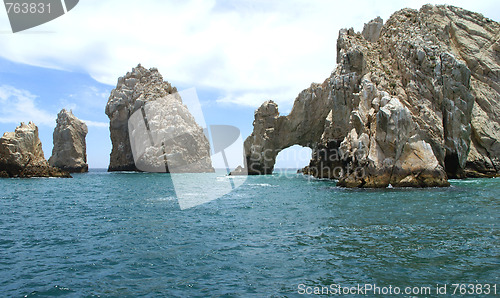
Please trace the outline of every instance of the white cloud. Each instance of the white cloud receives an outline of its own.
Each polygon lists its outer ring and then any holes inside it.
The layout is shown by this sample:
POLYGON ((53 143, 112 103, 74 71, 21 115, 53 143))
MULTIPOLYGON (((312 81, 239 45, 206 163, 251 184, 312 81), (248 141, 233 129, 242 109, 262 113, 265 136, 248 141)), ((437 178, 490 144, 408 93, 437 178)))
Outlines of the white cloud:
MULTIPOLYGON (((336 43, 338 30, 343 27, 352 27, 361 31, 363 23, 379 15, 385 20, 395 11, 404 7, 418 8, 428 2, 439 3, 444 1, 374 1, 370 0, 354 1, 302 0, 284 1, 244 0, 236 1, 222 0, 157 1, 85 0, 66 15, 25 33, 3 34, 0 46, 0 56, 10 60, 47 67, 88 72, 92 77, 103 83, 115 85, 117 78, 139 62, 148 67, 157 67, 167 81, 186 87, 212 88, 220 91, 223 95, 219 102, 241 104, 256 107, 265 99, 272 99, 289 105, 298 93, 312 82, 322 82, 335 67, 336 43), (54 32, 45 34, 28 34, 37 30, 54 32)), ((478 11, 498 21, 500 13, 495 1, 472 1, 458 0, 453 4, 478 11)), ((9 27, 6 17, 0 19, 0 29, 6 31, 9 27)))
POLYGON ((20 121, 27 122, 32 121, 38 125, 43 125, 54 126, 55 122, 56 116, 38 107, 37 100, 36 102, 37 96, 26 90, 22 90, 8 85, 0 85, 0 123, 12 123, 19 124, 20 121))
POLYGON ((228 94, 223 97, 216 100, 217 103, 228 105, 229 104, 237 104, 252 107, 258 107, 264 102, 268 100, 272 100, 276 102, 286 102, 289 98, 295 99, 297 94, 292 90, 285 91, 276 89, 264 90, 259 92, 247 91, 242 92, 234 94, 232 93, 228 94))
POLYGON ((85 114, 94 113, 99 110, 104 116, 104 108, 107 102, 109 95, 110 90, 102 87, 91 86, 87 85, 80 85, 77 89, 73 90, 73 94, 69 94, 59 100, 59 105, 67 109, 70 109, 79 114, 85 114))
POLYGON ((103 128, 107 128, 109 127, 109 123, 96 121, 86 120, 81 120, 89 127, 103 128))

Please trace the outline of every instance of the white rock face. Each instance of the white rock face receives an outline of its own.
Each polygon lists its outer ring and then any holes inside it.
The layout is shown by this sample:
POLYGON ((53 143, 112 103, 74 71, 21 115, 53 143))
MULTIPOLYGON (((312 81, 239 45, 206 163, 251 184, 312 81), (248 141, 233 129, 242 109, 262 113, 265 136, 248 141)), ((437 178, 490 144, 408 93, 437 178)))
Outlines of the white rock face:
POLYGON ((322 85, 314 84, 299 95, 289 116, 279 118, 277 109, 267 102, 256 111, 253 134, 245 141, 247 164, 255 169, 254 174, 267 174, 272 170, 277 152, 291 145, 298 144, 313 148, 311 163, 303 172, 319 177, 338 179, 340 184, 349 187, 426 186, 446 186, 448 177, 492 176, 500 174, 500 50, 498 43, 500 24, 475 13, 454 7, 425 5, 420 10, 404 9, 393 14, 384 26, 378 18, 366 25, 363 34, 357 33, 352 29, 341 29, 337 42, 337 67, 322 85), (267 160, 262 156, 265 151, 274 152, 267 160))
POLYGON ((166 82, 156 68, 147 69, 139 65, 123 77, 119 77, 117 87, 112 91, 106 107, 106 113, 110 119, 110 134, 113 148, 110 157, 109 171, 134 171, 171 172, 175 170, 185 172, 205 172, 214 171, 211 165, 209 143, 204 134, 202 128, 198 126, 179 96, 176 89, 166 82), (133 122, 128 121, 134 115, 133 122), (133 141, 129 137, 133 135, 133 141), (132 127, 133 131, 129 131, 132 127))
POLYGON ((153 101, 146 103, 142 109, 135 112, 130 118, 129 125, 130 140, 135 163, 139 170, 150 172, 188 173, 213 172, 210 156, 210 145, 201 127, 197 125, 194 118, 182 103, 180 96, 176 93, 168 95, 153 101))
POLYGON ((88 168, 86 150, 86 141, 85 139, 88 132, 88 129, 85 123, 74 116, 72 112, 62 109, 58 115, 56 128, 54 129, 53 138, 54 145, 49 163, 51 166, 56 167, 69 172, 87 172, 88 168))
POLYGON ((142 107, 145 103, 178 91, 168 83, 163 81, 161 74, 154 68, 149 70, 139 65, 124 76, 119 78, 116 88, 112 90, 105 111, 110 120, 110 133, 112 144, 112 150, 110 157, 109 171, 133 171, 137 170, 134 161, 130 144, 128 128, 128 120, 131 115, 142 107))
POLYGON ((14 132, 6 132, 0 140, 0 177, 70 177, 69 173, 60 170, 49 166, 42 149, 42 144, 38 135, 38 128, 32 121, 27 124, 23 123, 16 128, 14 132))

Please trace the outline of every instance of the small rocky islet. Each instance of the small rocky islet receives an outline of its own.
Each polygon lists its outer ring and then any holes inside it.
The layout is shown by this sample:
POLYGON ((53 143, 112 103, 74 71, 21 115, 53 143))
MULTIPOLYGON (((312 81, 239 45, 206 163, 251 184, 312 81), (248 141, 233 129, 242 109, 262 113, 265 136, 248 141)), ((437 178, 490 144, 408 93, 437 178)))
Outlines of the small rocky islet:
POLYGON ((64 108, 58 115, 56 122, 57 124, 53 134, 53 145, 52 155, 48 161, 51 166, 59 168, 65 171, 78 173, 79 172, 88 172, 88 168, 86 150, 86 136, 88 132, 88 129, 85 123, 73 115, 72 110, 68 111, 64 108))
POLYGON ((186 106, 182 103, 182 99, 175 87, 163 80, 162 76, 156 68, 147 69, 139 65, 119 79, 116 88, 112 90, 105 111, 110 121, 110 135, 112 143, 112 149, 108 171, 135 171, 185 173, 193 173, 214 172, 210 155, 210 145, 202 127, 198 125, 186 106), (162 140, 158 143, 154 143, 154 140, 162 140))
POLYGON ((52 177, 71 178, 70 173, 75 172, 88 172, 88 167, 86 153, 86 142, 85 138, 88 131, 86 124, 74 116, 71 112, 64 109, 59 112, 53 135, 53 139, 54 145, 52 155, 48 161, 45 159, 38 133, 38 128, 32 121, 27 124, 22 123, 16 128, 14 132, 6 132, 0 140, 0 177, 8 178, 11 177, 28 178, 35 177, 52 177))
POLYGON ((22 123, 16 128, 14 132, 6 132, 0 139, 0 177, 4 178, 17 177, 21 178, 42 177, 54 177, 67 178, 71 177, 69 173, 58 168, 50 166, 44 155, 38 133, 38 128, 32 121, 27 124, 22 123))
MULTIPOLYGON (((404 9, 393 14, 385 24, 380 17, 368 22, 360 34, 351 29, 341 29, 337 42, 337 67, 322 84, 314 83, 298 95, 289 116, 280 116, 277 104, 268 100, 255 111, 254 131, 243 143, 247 165, 232 173, 269 174, 273 172, 276 156, 281 150, 296 144, 314 149, 310 163, 302 172, 320 178, 336 179, 341 187, 385 187, 389 186, 416 187, 449 186, 448 178, 492 177, 500 175, 500 24, 473 12, 447 5, 425 5, 420 10, 404 9)), ((144 116, 148 103, 161 112, 161 117, 150 123, 160 130, 169 128, 189 136, 189 140, 199 151, 185 152, 178 157, 180 163, 193 164, 192 172, 211 172, 209 142, 172 86, 166 82, 155 68, 147 69, 139 65, 119 80, 107 103, 106 112, 110 120, 110 132, 112 144, 109 171, 138 170, 129 136, 129 118, 140 109, 144 116)), ((85 149, 86 125, 64 109, 59 113, 54 136, 54 151, 48 162, 44 159, 37 127, 32 123, 20 125, 14 133, 6 133, 0 140, 0 177, 69 176, 67 171, 83 172, 88 170, 85 149)), ((164 156, 175 157, 176 142, 159 149, 158 144, 143 144, 145 157, 141 162, 156 161, 146 166, 156 168, 164 156)))

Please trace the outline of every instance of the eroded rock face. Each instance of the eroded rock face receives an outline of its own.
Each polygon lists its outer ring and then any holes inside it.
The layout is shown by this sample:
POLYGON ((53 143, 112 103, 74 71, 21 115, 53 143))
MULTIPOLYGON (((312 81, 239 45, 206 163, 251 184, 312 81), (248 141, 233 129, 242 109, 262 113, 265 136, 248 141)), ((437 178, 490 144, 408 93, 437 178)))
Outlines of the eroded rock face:
POLYGON ((383 19, 379 17, 375 18, 377 19, 372 20, 368 23, 364 24, 362 34, 365 39, 371 42, 375 42, 379 39, 380 35, 383 25, 383 19))
POLYGON ((16 128, 14 132, 6 132, 0 140, 0 177, 19 177, 23 178, 36 177, 71 177, 68 172, 63 171, 57 168, 51 167, 45 158, 42 148, 42 144, 38 135, 38 128, 32 121, 27 124, 23 123, 16 128))
POLYGON ((72 112, 62 109, 58 115, 56 128, 54 129, 53 138, 54 148, 53 146, 52 155, 49 160, 50 165, 69 172, 87 172, 88 168, 86 152, 86 141, 85 139, 88 132, 88 129, 85 123, 74 116, 72 112))
POLYGON ((139 110, 131 116, 129 123, 130 140, 136 166, 140 171, 155 172, 188 173, 213 172, 210 155, 210 146, 202 128, 198 125, 186 106, 183 105, 180 96, 176 93, 148 102, 139 110))
POLYGON ((128 120, 132 114, 143 106, 147 102, 177 92, 176 88, 171 86, 168 82, 163 81, 163 78, 157 69, 153 68, 149 70, 139 65, 124 76, 119 78, 116 88, 112 90, 105 111, 110 120, 110 133, 112 144, 112 150, 110 157, 109 171, 136 171, 137 169, 135 165, 130 144, 128 126, 128 120))
POLYGON ((293 110, 301 112, 285 117, 278 117, 259 112, 267 103, 257 110, 254 131, 246 141, 247 161, 257 169, 262 165, 269 170, 275 164, 273 159, 266 162, 251 158, 256 144, 277 151, 294 144, 307 145, 313 149, 311 163, 303 172, 319 177, 338 179, 340 184, 348 187, 427 186, 447 186, 447 177, 486 176, 498 175, 500 168, 500 97, 500 59, 498 41, 500 25, 478 14, 454 7, 425 5, 420 10, 404 9, 395 13, 380 29, 380 35, 376 37, 381 20, 375 20, 367 24, 362 35, 349 28, 340 30, 337 42, 337 67, 329 78, 315 89, 309 88, 303 91, 295 101, 293 110), (303 98, 315 98, 316 102, 303 106, 303 98), (282 125, 286 121, 295 121, 296 126, 282 125), (303 137, 299 132, 309 130, 309 137, 303 137), (308 119, 312 113, 321 119, 308 119), (262 119, 277 119, 267 122, 262 119))
POLYGON ((124 76, 119 78, 117 87, 112 91, 106 107, 106 113, 110 120, 110 129, 112 145, 112 151, 110 157, 109 171, 135 171, 170 172, 174 169, 178 172, 202 172, 213 171, 211 164, 209 143, 204 134, 202 128, 198 126, 177 92, 176 88, 166 82, 156 68, 147 69, 139 65, 124 76), (134 136, 133 144, 134 149, 131 145, 130 135, 134 136), (132 114, 136 118, 133 122, 129 123, 132 114), (133 149, 136 153, 135 159, 133 149))

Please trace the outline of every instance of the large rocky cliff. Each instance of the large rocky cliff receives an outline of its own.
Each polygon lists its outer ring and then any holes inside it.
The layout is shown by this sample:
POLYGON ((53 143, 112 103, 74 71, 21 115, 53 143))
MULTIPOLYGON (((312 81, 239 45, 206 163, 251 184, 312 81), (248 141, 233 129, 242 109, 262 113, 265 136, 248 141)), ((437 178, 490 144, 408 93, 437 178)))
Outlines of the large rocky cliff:
POLYGON ((6 132, 0 139, 0 177, 6 178, 11 177, 29 178, 30 177, 71 177, 68 172, 62 171, 57 168, 51 167, 45 158, 42 148, 42 144, 38 135, 38 128, 32 121, 27 124, 23 123, 16 128, 14 132, 6 132))
POLYGON ((267 174, 272 172, 277 154, 283 149, 295 144, 313 148, 311 163, 303 172, 319 177, 337 179, 340 185, 350 187, 429 186, 448 186, 447 178, 498 176, 500 168, 500 24, 475 13, 451 6, 439 6, 425 5, 420 10, 404 9, 393 14, 385 24, 378 18, 366 24, 362 33, 357 33, 352 29, 341 29, 337 41, 337 67, 322 84, 313 84, 299 94, 289 116, 279 116, 277 105, 271 101, 265 102, 255 113, 254 130, 244 143, 249 174, 267 174))
POLYGON ((105 111, 110 120, 110 133, 112 144, 112 150, 110 157, 109 171, 133 171, 137 170, 134 161, 130 143, 128 127, 128 121, 131 115, 142 107, 146 101, 154 100, 158 97, 162 97, 177 92, 176 88, 171 86, 168 82, 164 82, 162 77, 156 69, 147 69, 139 65, 124 76, 119 78, 116 88, 112 90, 105 111))
POLYGON ((210 156, 210 146, 202 128, 197 123, 186 107, 176 89, 166 82, 156 68, 147 69, 139 65, 124 76, 119 78, 117 86, 111 93, 106 108, 106 113, 110 120, 110 130, 112 145, 112 151, 110 157, 109 171, 187 172, 213 172, 210 156), (133 136, 132 141, 129 136, 133 136))
POLYGON ((72 112, 62 109, 58 115, 56 122, 57 124, 53 134, 53 142, 54 146, 52 151, 52 155, 49 159, 49 165, 71 172, 87 172, 88 168, 86 150, 86 141, 85 139, 88 132, 88 129, 85 123, 74 116, 72 112))

